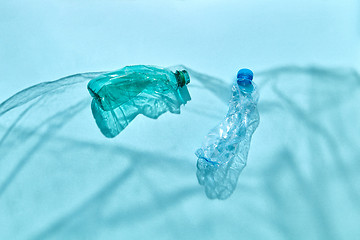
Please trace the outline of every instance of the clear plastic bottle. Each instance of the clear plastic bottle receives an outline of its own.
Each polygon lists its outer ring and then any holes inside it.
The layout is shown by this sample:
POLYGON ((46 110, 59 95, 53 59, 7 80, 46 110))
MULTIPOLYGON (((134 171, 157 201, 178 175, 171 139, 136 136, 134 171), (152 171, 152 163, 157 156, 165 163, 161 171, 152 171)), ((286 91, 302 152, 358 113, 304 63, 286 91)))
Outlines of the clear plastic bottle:
POLYGON ((225 199, 230 196, 236 187, 238 176, 246 164, 251 138, 259 123, 259 114, 257 108, 257 104, 259 95, 256 86, 253 82, 253 73, 248 69, 242 69, 238 72, 237 79, 232 86, 232 97, 229 104, 229 109, 223 121, 209 132, 202 147, 197 150, 195 154, 198 158, 197 165, 197 177, 200 184, 205 186, 206 195, 211 198, 225 199))

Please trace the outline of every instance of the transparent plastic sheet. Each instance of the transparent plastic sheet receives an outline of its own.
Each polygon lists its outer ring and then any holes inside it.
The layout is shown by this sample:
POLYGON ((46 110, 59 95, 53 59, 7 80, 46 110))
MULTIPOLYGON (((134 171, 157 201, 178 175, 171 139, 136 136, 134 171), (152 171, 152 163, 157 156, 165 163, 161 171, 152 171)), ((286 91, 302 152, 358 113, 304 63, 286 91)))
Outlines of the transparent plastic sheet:
POLYGON ((355 71, 344 69, 285 67, 256 73, 256 82, 262 92, 258 107, 262 120, 253 137, 246 167, 233 195, 225 201, 208 201, 195 176, 196 167, 194 152, 210 129, 220 121, 228 110, 228 102, 231 96, 230 82, 188 69, 192 82, 189 88, 192 98, 180 115, 164 114, 155 121, 138 116, 116 139, 107 139, 98 130, 91 113, 91 98, 86 89, 87 82, 99 73, 80 74, 54 82, 44 83, 25 90, 0 105, 0 239, 112 239, 116 238, 139 239, 155 238, 160 239, 178 238, 195 239, 287 239, 290 235, 294 239, 355 239, 359 234, 360 208, 358 202, 360 190, 359 131, 360 112, 356 107, 360 100, 360 77, 355 71))

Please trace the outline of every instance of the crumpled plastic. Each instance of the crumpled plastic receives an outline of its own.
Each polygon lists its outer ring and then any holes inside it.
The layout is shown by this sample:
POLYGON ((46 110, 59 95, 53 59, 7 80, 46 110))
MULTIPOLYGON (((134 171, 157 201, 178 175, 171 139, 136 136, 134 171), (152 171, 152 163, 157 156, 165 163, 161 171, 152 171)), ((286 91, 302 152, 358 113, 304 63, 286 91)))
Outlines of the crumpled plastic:
POLYGON ((252 135, 258 126, 260 121, 257 105, 259 97, 258 91, 255 85, 252 81, 242 81, 236 80, 232 87, 232 97, 229 103, 229 109, 223 121, 209 132, 202 146, 195 153, 198 158, 197 165, 197 177, 200 184, 204 185, 206 194, 209 198, 227 199, 232 194, 236 187, 238 178, 241 172, 246 165, 252 135))
POLYGON ((153 119, 157 118, 168 111, 176 114, 180 114, 180 106, 185 104, 192 99, 186 86, 189 82, 189 78, 186 71, 177 71, 174 73, 167 69, 158 68, 153 66, 136 65, 125 67, 117 71, 107 73, 89 82, 88 87, 90 93, 93 97, 91 105, 92 113, 97 125, 105 137, 112 138, 116 136, 124 130, 135 117, 140 114, 153 119), (182 76, 186 73, 187 79, 180 83, 178 76, 182 76))

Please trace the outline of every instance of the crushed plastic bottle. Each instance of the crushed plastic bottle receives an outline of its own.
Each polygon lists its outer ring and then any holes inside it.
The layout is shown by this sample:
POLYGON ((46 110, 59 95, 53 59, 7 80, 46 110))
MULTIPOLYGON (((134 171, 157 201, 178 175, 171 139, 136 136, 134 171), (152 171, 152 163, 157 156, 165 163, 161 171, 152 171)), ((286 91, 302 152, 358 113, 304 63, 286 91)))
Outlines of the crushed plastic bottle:
POLYGON ((236 187, 238 178, 242 170, 246 165, 251 138, 259 123, 259 114, 257 108, 257 104, 259 96, 256 86, 253 82, 253 74, 251 70, 247 69, 242 69, 237 73, 237 78, 232 87, 232 97, 229 104, 229 109, 224 120, 219 125, 212 129, 207 136, 203 146, 199 149, 195 153, 198 158, 197 165, 197 176, 199 183, 205 187, 206 195, 210 198, 226 199, 232 194, 236 187))
POLYGON ((165 112, 180 113, 180 106, 191 99, 186 86, 191 80, 186 70, 182 70, 173 72, 169 69, 152 66, 138 65, 133 66, 128 66, 116 71, 110 72, 102 75, 92 80, 88 84, 88 90, 93 98, 91 107, 93 115, 98 126, 102 133, 107 137, 112 138, 119 134, 137 115, 142 114, 150 118, 156 119, 165 112))

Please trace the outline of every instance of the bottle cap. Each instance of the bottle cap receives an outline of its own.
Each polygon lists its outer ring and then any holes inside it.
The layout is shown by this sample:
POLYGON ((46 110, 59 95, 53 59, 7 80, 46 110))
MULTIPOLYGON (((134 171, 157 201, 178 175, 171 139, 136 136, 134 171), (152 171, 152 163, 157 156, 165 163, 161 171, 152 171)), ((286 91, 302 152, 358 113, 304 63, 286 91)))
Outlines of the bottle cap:
POLYGON ((237 78, 237 83, 239 87, 242 92, 249 93, 253 91, 254 89, 254 87, 252 81, 253 77, 253 73, 251 70, 247 69, 242 69, 238 71, 237 78))
POLYGON ((237 79, 241 81, 242 80, 250 80, 250 82, 253 78, 253 72, 251 70, 244 68, 245 69, 240 69, 237 74, 237 79))

